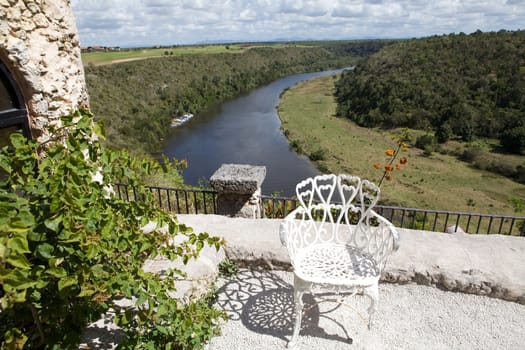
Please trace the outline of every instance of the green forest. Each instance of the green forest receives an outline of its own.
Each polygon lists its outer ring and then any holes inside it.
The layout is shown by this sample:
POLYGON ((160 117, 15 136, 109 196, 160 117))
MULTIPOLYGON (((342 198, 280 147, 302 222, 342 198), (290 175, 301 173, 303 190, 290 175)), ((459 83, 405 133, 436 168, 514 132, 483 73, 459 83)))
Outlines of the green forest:
POLYGON ((337 114, 351 119, 361 126, 386 128, 406 127, 427 131, 426 140, 420 140, 423 146, 432 142, 443 143, 451 139, 467 142, 480 138, 489 138, 499 140, 501 150, 508 153, 522 154, 525 150, 525 31, 503 31, 486 33, 478 31, 469 35, 463 33, 400 41, 383 49, 358 63, 353 71, 346 71, 336 84, 337 114))
POLYGON ((310 43, 308 47, 301 45, 282 48, 266 47, 255 47, 238 54, 198 54, 160 57, 100 66, 88 65, 85 69, 91 107, 96 117, 105 123, 107 138, 107 144, 112 147, 129 149, 143 153, 154 153, 158 150, 169 129, 171 119, 184 113, 198 113, 210 106, 236 96, 246 91, 284 76, 299 73, 345 67, 354 64, 358 58, 371 54, 391 42, 375 40, 377 41, 331 42, 310 43))

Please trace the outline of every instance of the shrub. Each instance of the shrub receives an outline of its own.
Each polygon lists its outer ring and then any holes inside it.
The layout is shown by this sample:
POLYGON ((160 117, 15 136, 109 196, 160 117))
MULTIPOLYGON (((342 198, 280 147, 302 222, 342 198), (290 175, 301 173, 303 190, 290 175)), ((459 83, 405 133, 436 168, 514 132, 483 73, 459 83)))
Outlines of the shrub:
POLYGON ((318 161, 325 160, 326 154, 325 150, 321 149, 317 149, 317 150, 312 152, 309 156, 309 159, 313 161, 318 161))
POLYGON ((430 156, 435 152, 436 148, 435 146, 428 144, 426 146, 425 144, 423 151, 423 155, 428 157, 430 156))
POLYGON ((462 161, 469 162, 473 162, 481 157, 482 157, 483 153, 482 149, 478 146, 468 146, 468 147, 464 149, 462 154, 460 158, 462 161))
POLYGON ((238 272, 238 267, 234 261, 228 258, 226 258, 220 262, 218 266, 219 272, 223 277, 234 277, 238 272))
POLYGON ((327 165, 324 163, 318 163, 318 168, 321 172, 327 174, 325 173, 329 173, 329 169, 327 165))
POLYGON ((145 260, 161 255, 172 260, 180 258, 184 262, 197 257, 204 244, 219 246, 223 242, 204 233, 196 234, 189 228, 179 224, 172 215, 156 210, 152 195, 140 184, 140 178, 152 171, 170 165, 130 157, 126 152, 109 151, 101 148, 93 130, 103 132, 100 125, 93 126, 91 114, 81 111, 62 119, 63 126, 52 132, 54 139, 43 146, 26 139, 20 134, 12 134, 11 139, 12 147, 4 147, 0 152, 0 169, 10 175, 0 181, 0 284, 3 290, 0 296, 0 342, 2 348, 41 348, 44 344, 51 349, 75 348, 86 324, 111 308, 115 310, 115 321, 128 335, 127 347, 166 348, 198 348, 217 330, 215 324, 221 313, 196 301, 183 306, 170 297, 175 281, 181 277, 182 271, 170 270, 162 275, 145 272, 142 268, 145 260), (141 201, 127 202, 114 197, 108 185, 117 181, 125 181, 134 186, 141 201), (117 298, 137 298, 134 307, 120 306, 112 302, 117 298), (177 235, 179 244, 171 244, 177 235))
POLYGON ((503 132, 500 138, 500 141, 503 148, 509 152, 519 154, 525 151, 525 126, 521 126, 519 127, 513 128, 503 132))
POLYGON ((415 146, 418 148, 432 152, 436 151, 437 145, 436 139, 433 135, 429 134, 424 134, 426 135, 419 136, 416 140, 415 146))
POLYGON ((452 129, 449 123, 447 122, 446 122, 442 124, 437 128, 435 135, 438 143, 444 143, 448 141, 451 137, 453 134, 452 129))
POLYGON ((481 165, 477 165, 480 163, 483 164, 481 159, 476 161, 475 166, 480 169, 484 169, 500 174, 507 177, 512 178, 516 176, 517 172, 516 165, 511 161, 505 158, 498 159, 497 158, 492 161, 488 167, 482 168, 481 165))
POLYGON ((523 184, 525 184, 525 167, 521 165, 519 165, 516 167, 515 180, 523 184))
POLYGON ((290 143, 290 148, 294 151, 298 153, 302 153, 303 151, 300 141, 296 140, 292 140, 290 143))

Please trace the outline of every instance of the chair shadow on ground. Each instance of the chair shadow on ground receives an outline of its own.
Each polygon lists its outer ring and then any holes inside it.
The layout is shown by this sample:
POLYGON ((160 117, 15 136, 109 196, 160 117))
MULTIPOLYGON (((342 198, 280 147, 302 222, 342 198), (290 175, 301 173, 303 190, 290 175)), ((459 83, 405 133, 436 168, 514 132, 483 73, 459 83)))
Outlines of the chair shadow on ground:
POLYGON ((103 318, 87 327, 82 334, 82 340, 79 349, 88 349, 92 350, 99 349, 109 349, 114 348, 126 339, 126 334, 120 329, 116 327, 112 321, 112 317, 105 319, 103 318))
MULTIPOLYGON (((245 327, 252 332, 273 336, 288 342, 291 337, 295 318, 294 313, 293 286, 271 271, 260 271, 242 270, 233 278, 225 283, 218 291, 217 306, 227 312, 231 320, 236 321, 240 320, 245 327)), ((303 298, 304 304, 303 316, 300 334, 315 337, 339 341, 352 344, 353 340, 348 334, 344 326, 340 323, 327 315, 339 307, 338 305, 328 310, 321 311, 310 294, 305 294, 303 298), (332 329, 340 328, 345 337, 335 334, 329 334, 319 325, 321 318, 333 323, 332 329)))

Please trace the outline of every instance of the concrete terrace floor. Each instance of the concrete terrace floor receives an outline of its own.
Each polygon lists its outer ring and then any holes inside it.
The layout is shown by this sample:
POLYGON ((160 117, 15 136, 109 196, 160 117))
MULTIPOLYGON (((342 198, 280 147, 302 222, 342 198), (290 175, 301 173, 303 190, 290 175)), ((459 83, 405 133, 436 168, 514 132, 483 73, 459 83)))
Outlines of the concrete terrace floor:
MULTIPOLYGON (((306 308, 311 305, 304 318, 297 349, 524 349, 525 338, 525 238, 491 235, 450 234, 400 229, 400 249, 390 259, 385 272, 384 281, 380 285, 380 302, 372 330, 368 330, 359 313, 366 316, 367 298, 359 295, 348 301, 356 310, 330 303, 316 305, 305 295, 306 308)), ((223 335, 212 339, 206 349, 213 350, 254 349, 284 349, 292 333, 293 299, 293 274, 289 272, 290 264, 285 248, 281 246, 278 235, 280 220, 262 219, 254 220, 211 215, 179 215, 179 221, 194 228, 196 232, 205 232, 226 238, 226 255, 248 269, 243 269, 234 279, 221 279, 217 305, 228 312, 230 319, 223 327, 223 335)))
MULTIPOLYGON (((365 317, 369 299, 358 295, 349 300, 351 308, 326 303, 316 306, 308 295, 304 297, 306 311, 296 349, 525 349, 525 238, 494 235, 451 234, 400 229, 400 249, 389 259, 380 288, 380 300, 373 327, 369 332, 359 313, 365 317)), ((254 220, 211 215, 178 215, 179 222, 193 228, 195 232, 204 232, 225 238, 226 243, 225 252, 205 247, 197 264, 189 264, 190 274, 198 279, 198 273, 211 274, 216 273, 216 264, 226 255, 243 267, 238 275, 231 279, 219 278, 217 306, 230 314, 230 320, 222 326, 222 335, 213 338, 205 350, 264 349, 284 349, 292 333, 293 301, 293 276, 286 250, 279 242, 279 225, 282 220, 260 219, 254 220)), ((107 318, 92 325, 87 330, 83 349, 113 349, 123 335, 107 318)), ((166 262, 157 261, 149 267, 164 266, 166 262)))
MULTIPOLYGON (((372 350, 385 349, 506 349, 522 349, 525 342, 525 305, 482 296, 444 291, 432 287, 413 284, 400 284, 382 283, 380 287, 380 299, 379 308, 374 319, 373 327, 370 331, 357 312, 365 316, 369 298, 357 295, 347 301, 355 310, 332 303, 313 304, 310 296, 304 295, 305 309, 310 307, 304 314, 301 332, 295 350, 331 349, 368 349, 372 350)), ((242 269, 234 279, 221 279, 217 305, 228 313, 230 320, 222 326, 222 335, 211 339, 205 350, 245 350, 285 349, 292 332, 293 308, 293 276, 292 272, 242 269)))

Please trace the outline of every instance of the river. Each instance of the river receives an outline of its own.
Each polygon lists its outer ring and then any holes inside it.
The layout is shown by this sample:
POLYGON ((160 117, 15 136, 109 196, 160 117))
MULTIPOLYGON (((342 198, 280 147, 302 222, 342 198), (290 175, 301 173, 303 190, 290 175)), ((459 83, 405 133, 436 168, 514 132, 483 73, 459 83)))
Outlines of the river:
POLYGON ((163 153, 170 158, 184 159, 188 160, 188 167, 183 174, 186 184, 198 185, 200 180, 208 180, 215 171, 224 163, 250 164, 266 166, 267 175, 262 187, 262 194, 278 193, 288 196, 294 194, 295 185, 304 178, 320 174, 306 156, 297 154, 290 149, 289 144, 281 129, 281 123, 276 110, 279 101, 279 97, 283 90, 296 84, 301 81, 317 77, 339 73, 341 70, 328 71, 300 74, 286 77, 251 91, 234 99, 215 106, 204 112, 196 115, 186 123, 178 127, 172 128, 163 148, 163 153))

